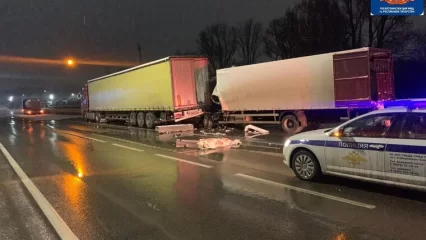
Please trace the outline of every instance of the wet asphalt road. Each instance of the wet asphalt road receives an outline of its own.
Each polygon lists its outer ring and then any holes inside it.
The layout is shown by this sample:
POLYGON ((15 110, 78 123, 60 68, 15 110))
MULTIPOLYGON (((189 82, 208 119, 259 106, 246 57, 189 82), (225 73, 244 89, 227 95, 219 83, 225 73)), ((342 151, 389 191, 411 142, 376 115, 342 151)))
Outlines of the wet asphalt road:
MULTIPOLYGON (((426 234, 426 194, 418 192, 331 177, 320 183, 311 183, 299 181, 290 170, 285 167, 279 154, 279 143, 244 141, 240 149, 221 151, 199 151, 190 144, 201 136, 170 135, 158 136, 152 131, 84 123, 77 120, 50 121, 52 117, 38 118, 38 120, 5 117, 0 119, 0 141, 64 221, 79 239, 423 239, 426 234)), ((58 239, 58 236, 10 166, 4 156, 0 154, 0 239, 58 239)))

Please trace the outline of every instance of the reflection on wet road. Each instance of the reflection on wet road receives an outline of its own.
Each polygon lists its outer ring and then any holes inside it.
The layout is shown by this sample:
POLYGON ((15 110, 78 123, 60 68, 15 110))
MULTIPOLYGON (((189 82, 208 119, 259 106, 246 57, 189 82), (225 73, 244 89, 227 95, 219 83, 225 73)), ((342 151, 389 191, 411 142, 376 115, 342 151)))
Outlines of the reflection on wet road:
MULTIPOLYGON (((328 178, 322 183, 308 183, 297 180, 291 171, 284 166, 280 153, 280 141, 272 142, 258 140, 250 142, 244 140, 240 149, 200 151, 194 147, 194 141, 203 136, 196 134, 164 135, 158 136, 152 131, 83 123, 76 120, 44 121, 5 118, 0 120, 0 141, 66 224, 79 239, 402 239, 422 239, 426 234, 424 215, 426 208, 425 194, 411 191, 335 178, 328 178)), ((30 209, 39 220, 30 227, 17 220, 27 215, 2 202, 14 194, 1 190, 16 185, 22 188, 19 179, 7 165, 7 161, 0 155, 0 212, 0 216, 5 212, 16 212, 14 219, 0 217, 0 223, 10 221, 15 224, 4 225, 8 229, 17 226, 15 233, 26 232, 20 236, 32 236, 30 230, 39 227, 45 235, 39 234, 34 239, 53 239, 58 237, 40 212, 29 194, 25 194, 30 209)), ((15 238, 10 239, 25 239, 30 237, 15 238)))

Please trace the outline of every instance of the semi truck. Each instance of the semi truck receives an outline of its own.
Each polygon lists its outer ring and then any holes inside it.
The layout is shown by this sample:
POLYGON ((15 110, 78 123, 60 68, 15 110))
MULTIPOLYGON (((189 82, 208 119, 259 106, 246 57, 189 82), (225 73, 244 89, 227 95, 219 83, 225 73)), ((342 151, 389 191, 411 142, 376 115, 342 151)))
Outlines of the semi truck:
POLYGON ((105 121, 126 121, 132 126, 152 128, 160 124, 174 123, 202 116, 210 104, 208 66, 208 59, 203 57, 180 56, 171 56, 101 77, 89 80, 82 90, 81 114, 84 119, 98 122, 105 121))
POLYGON ((31 115, 36 114, 43 114, 42 105, 40 99, 36 98, 29 98, 27 99, 23 99, 22 102, 22 107, 21 112, 23 112, 23 114, 31 115))
POLYGON ((213 92, 212 100, 220 105, 222 111, 206 115, 203 124, 208 125, 216 122, 220 124, 275 124, 280 125, 284 132, 291 134, 297 133, 308 127, 317 128, 320 123, 336 121, 340 121, 340 117, 349 117, 383 107, 384 102, 394 100, 394 89, 392 59, 392 54, 390 50, 370 48, 361 48, 350 50, 269 62, 217 70, 216 86, 213 92))

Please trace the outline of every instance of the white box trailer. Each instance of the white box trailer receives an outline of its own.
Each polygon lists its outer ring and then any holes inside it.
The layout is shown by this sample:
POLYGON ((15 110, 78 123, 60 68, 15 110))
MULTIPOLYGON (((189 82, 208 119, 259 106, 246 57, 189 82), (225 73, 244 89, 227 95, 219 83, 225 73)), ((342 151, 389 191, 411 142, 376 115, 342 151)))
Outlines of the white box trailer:
POLYGON ((370 110, 376 108, 378 103, 387 100, 393 100, 394 96, 392 64, 392 56, 390 50, 367 48, 361 48, 352 50, 295 58, 217 70, 217 83, 213 95, 218 97, 222 110, 222 115, 214 119, 220 119, 219 123, 272 124, 280 124, 284 130, 290 133, 297 132, 308 126, 308 121, 318 125, 318 120, 323 121, 331 117, 335 119, 348 109, 370 110))

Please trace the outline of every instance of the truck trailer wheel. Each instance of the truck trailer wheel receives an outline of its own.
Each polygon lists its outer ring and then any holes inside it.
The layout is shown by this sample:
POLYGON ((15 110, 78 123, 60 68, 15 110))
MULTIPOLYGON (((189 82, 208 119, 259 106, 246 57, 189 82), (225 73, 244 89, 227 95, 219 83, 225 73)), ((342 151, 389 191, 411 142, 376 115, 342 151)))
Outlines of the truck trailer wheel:
POLYGON ((295 134, 299 132, 304 128, 302 127, 301 127, 297 118, 297 117, 292 114, 287 114, 289 115, 285 115, 281 120, 281 126, 283 131, 288 134, 295 134))
POLYGON ((155 126, 156 118, 153 112, 148 112, 145 117, 146 128, 147 127, 149 129, 153 129, 155 126))
POLYGON ((143 128, 145 125, 145 116, 144 112, 139 112, 137 115, 137 126, 143 128))
POLYGON ((136 117, 136 112, 131 112, 129 116, 129 124, 132 126, 136 126, 137 122, 136 117))

